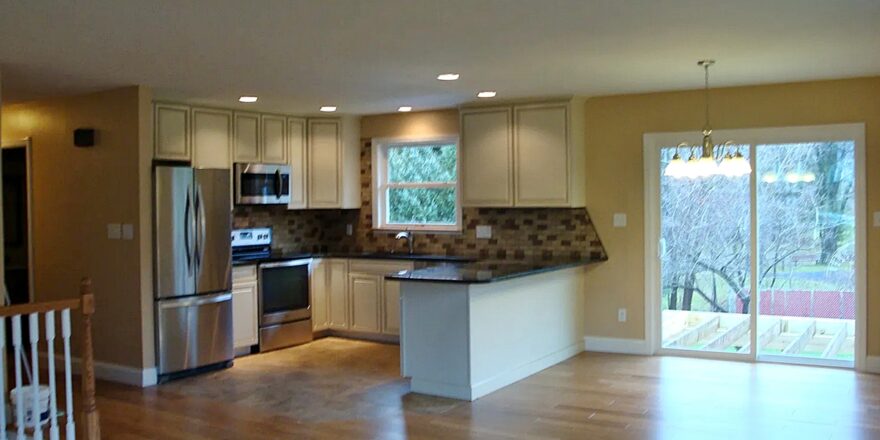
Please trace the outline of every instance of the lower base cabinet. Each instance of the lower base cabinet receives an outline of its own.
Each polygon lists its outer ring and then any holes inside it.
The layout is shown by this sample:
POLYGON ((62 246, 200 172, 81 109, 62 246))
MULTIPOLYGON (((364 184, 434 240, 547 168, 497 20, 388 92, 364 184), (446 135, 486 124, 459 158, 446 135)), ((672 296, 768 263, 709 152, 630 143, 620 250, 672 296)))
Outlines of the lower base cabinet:
POLYGON ((233 328, 234 348, 243 348, 258 344, 259 340, 258 320, 259 314, 257 272, 256 265, 234 266, 232 278, 233 328))

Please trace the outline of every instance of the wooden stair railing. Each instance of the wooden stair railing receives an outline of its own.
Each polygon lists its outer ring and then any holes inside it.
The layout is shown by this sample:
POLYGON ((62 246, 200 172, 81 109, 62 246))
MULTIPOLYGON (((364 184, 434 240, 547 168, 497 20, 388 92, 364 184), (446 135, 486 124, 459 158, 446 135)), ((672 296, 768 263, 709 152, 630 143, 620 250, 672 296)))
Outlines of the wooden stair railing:
POLYGON ((25 395, 31 394, 30 414, 35 414, 39 425, 41 417, 39 353, 41 348, 45 348, 48 374, 48 390, 49 394, 47 426, 50 440, 60 440, 59 414, 55 375, 56 371, 55 364, 55 315, 60 313, 64 368, 65 420, 64 439, 73 440, 78 436, 74 414, 70 341, 71 335, 71 310, 80 310, 82 317, 81 375, 82 379, 82 412, 80 422, 80 438, 87 440, 100 440, 99 414, 96 406, 92 330, 92 316, 95 310, 95 302, 90 278, 83 278, 80 285, 80 298, 74 299, 0 307, 0 393, 0 440, 14 439, 19 440, 30 438, 43 440, 45 425, 34 429, 34 421, 26 422, 24 404, 16 405, 12 426, 16 430, 8 435, 6 415, 7 392, 6 319, 10 318, 12 322, 12 342, 14 350, 14 386, 18 403, 26 402, 25 395), (31 384, 23 385, 22 361, 25 355, 21 323, 23 315, 28 317, 29 333, 31 384), (40 345, 40 314, 44 316, 45 345, 40 345))

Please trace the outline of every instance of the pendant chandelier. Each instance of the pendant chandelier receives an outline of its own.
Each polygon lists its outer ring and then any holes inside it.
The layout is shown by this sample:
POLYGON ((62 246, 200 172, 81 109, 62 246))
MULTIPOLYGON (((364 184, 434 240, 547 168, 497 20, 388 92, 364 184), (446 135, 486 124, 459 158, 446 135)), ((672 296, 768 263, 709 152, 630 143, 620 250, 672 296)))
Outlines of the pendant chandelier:
POLYGON ((709 68, 716 62, 712 60, 701 60, 697 64, 704 69, 705 77, 705 124, 702 131, 703 137, 702 145, 694 145, 684 142, 679 144, 673 157, 664 170, 664 176, 675 178, 685 178, 696 179, 717 176, 738 177, 750 174, 752 170, 749 161, 744 158, 740 151, 740 147, 732 141, 727 141, 720 145, 718 159, 714 152, 716 146, 712 139, 712 131, 709 121, 709 68), (678 151, 683 149, 689 152, 689 157, 687 161, 683 160, 678 151))

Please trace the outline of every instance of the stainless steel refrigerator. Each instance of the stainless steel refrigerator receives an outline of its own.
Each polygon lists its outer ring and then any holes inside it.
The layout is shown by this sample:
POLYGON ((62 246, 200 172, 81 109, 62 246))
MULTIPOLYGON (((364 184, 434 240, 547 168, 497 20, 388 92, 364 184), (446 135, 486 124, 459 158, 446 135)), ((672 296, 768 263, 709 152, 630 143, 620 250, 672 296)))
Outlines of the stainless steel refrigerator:
POLYGON ((209 366, 226 365, 233 357, 231 274, 231 203, 229 170, 201 169, 179 166, 157 166, 154 171, 155 307, 159 379, 209 366))

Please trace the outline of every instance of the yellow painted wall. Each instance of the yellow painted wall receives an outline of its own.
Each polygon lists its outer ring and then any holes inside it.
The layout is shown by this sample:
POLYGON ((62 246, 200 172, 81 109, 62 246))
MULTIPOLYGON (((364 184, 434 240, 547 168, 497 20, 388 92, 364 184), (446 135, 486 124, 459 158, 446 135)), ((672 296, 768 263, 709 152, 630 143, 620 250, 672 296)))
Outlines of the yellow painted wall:
MULTIPOLYGON (((592 336, 644 339, 644 217, 642 137, 645 132, 698 131, 703 125, 703 95, 701 91, 672 92, 590 98, 586 103, 587 145, 587 206, 609 256, 609 260, 590 269, 587 276, 587 306, 586 333, 592 336), (622 229, 612 228, 612 215, 617 212, 628 213, 628 226, 622 229), (617 310, 620 306, 628 308, 629 318, 626 323, 617 323, 617 310)), ((712 127, 718 129, 725 129, 865 122, 866 128, 867 212, 880 211, 880 77, 716 89, 712 91, 712 127)), ((868 355, 880 355, 880 230, 872 227, 869 217, 867 236, 868 355)))
POLYGON ((144 108, 149 112, 149 92, 141 87, 129 87, 92 94, 8 105, 2 108, 2 140, 9 141, 31 136, 32 142, 35 301, 77 297, 79 278, 87 275, 93 279, 97 310, 94 318, 95 358, 100 361, 136 367, 152 366, 152 348, 144 344, 152 341, 151 309, 146 316, 143 309, 149 298, 150 278, 151 263, 144 266, 144 253, 150 250, 149 215, 144 216, 143 194, 140 188, 144 159, 140 150, 149 148, 150 136, 142 132, 144 126, 149 127, 149 118, 143 114, 144 108), (80 126, 97 129, 97 144, 91 148, 73 147, 72 131, 80 126), (107 223, 132 223, 136 234, 133 240, 107 240, 107 223))

